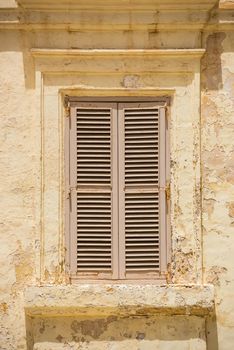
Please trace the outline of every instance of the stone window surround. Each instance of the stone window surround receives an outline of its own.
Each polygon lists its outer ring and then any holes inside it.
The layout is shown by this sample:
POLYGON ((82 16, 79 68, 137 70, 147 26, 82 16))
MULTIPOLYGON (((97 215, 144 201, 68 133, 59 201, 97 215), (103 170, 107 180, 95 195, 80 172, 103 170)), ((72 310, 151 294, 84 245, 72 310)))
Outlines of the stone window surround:
MULTIPOLYGON (((166 291, 168 296, 176 290, 182 298, 184 290, 189 290, 197 295, 196 299, 201 297, 202 301, 198 302, 199 308, 210 309, 213 302, 213 287, 203 285, 202 266, 202 247, 200 205, 200 59, 205 50, 200 49, 190 50, 113 50, 54 50, 32 49, 31 52, 35 60, 36 78, 36 93, 40 100, 38 111, 39 125, 41 136, 40 140, 41 156, 41 176, 38 182, 38 193, 41 197, 37 218, 40 225, 40 243, 37 247, 37 274, 38 286, 30 287, 26 293, 26 309, 31 311, 30 300, 30 293, 41 295, 33 303, 33 308, 39 310, 41 305, 39 300, 43 299, 44 310, 46 310, 48 293, 54 293, 55 289, 64 293, 72 290, 75 294, 82 290, 82 285, 71 285, 65 271, 64 226, 64 156, 63 152, 64 140, 64 124, 66 120, 66 110, 63 105, 65 96, 103 96, 171 97, 170 116, 171 164, 171 215, 172 237, 172 253, 174 264, 169 265, 170 273, 167 287, 162 286, 134 284, 130 286, 141 294, 143 288, 151 288, 159 294, 166 291), (144 60, 144 69, 136 74, 120 72, 120 76, 112 76, 112 72, 95 64, 95 59, 99 60, 104 57, 108 66, 118 65, 123 58, 130 65, 132 59, 144 60), (83 71, 84 57, 88 62, 91 57, 93 70, 96 76, 83 71), (183 127, 190 129, 190 125, 193 129, 192 138, 185 135, 183 127), (80 84, 74 84, 74 74, 83 82, 80 84), (152 58, 155 62, 155 72, 147 73, 152 67, 152 58), (101 77, 104 86, 98 86, 96 77, 101 77), (190 222, 189 227, 184 227, 183 222, 190 222), (67 70, 65 62, 69 59, 70 63, 67 70), (62 284, 63 286, 51 287, 55 284, 62 284), (185 183, 180 182, 184 174, 185 183), (83 68, 78 71, 79 63, 83 68), (209 297, 203 292, 208 290, 209 297), (71 76, 71 69, 76 72, 71 76), (113 82, 113 87, 107 86, 113 82), (186 194, 187 203, 184 202, 186 194), (118 80, 122 79, 121 85, 118 80)), ((105 291, 109 286, 98 283, 95 288, 91 283, 88 288, 90 294, 96 288, 105 291)), ((127 287, 125 282, 125 288, 118 285, 114 286, 115 294, 127 287)), ((69 303, 64 301, 62 306, 58 296, 57 301, 61 307, 67 308, 69 303)), ((189 302, 189 297, 185 293, 184 306, 189 302)), ((176 309, 180 303, 175 302, 171 308, 176 309)), ((196 310, 197 299, 191 309, 196 310)), ((152 308, 159 307, 154 305, 152 300, 152 308)), ((125 299, 126 306, 130 301, 125 299)))

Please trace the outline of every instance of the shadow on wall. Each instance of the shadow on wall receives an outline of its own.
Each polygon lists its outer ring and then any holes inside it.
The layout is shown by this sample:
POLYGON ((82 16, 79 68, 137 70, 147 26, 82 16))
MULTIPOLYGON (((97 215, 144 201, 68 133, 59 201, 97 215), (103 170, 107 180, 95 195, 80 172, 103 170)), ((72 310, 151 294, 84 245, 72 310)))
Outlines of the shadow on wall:
MULTIPOLYGON (((66 316, 52 317, 26 317, 27 334, 28 350, 72 349, 101 350, 168 350, 170 349, 189 350, 193 349, 206 350, 206 323, 204 317, 194 316, 165 316, 157 315, 155 316, 141 316, 127 317, 109 316, 105 318, 75 317, 66 316)), ((213 350, 218 349, 214 345, 213 350)), ((216 335, 213 332, 211 336, 216 335)))
POLYGON ((226 36, 226 34, 222 32, 218 32, 212 34, 208 36, 206 43, 206 52, 201 61, 201 88, 204 90, 217 90, 222 89, 223 85, 222 77, 221 56, 223 49, 222 44, 226 36))
POLYGON ((207 317, 206 324, 206 336, 207 346, 207 350, 219 350, 218 341, 217 325, 216 314, 215 310, 214 309, 214 313, 207 317))

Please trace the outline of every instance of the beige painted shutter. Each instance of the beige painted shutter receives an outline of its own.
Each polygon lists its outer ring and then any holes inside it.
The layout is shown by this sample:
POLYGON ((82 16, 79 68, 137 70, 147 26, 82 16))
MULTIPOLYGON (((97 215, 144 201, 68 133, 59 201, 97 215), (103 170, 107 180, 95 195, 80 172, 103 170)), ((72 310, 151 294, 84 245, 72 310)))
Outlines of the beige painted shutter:
POLYGON ((72 274, 80 277, 91 278, 111 278, 116 277, 118 264, 114 263, 118 258, 118 222, 117 217, 112 213, 117 213, 118 209, 117 180, 117 113, 115 103, 90 103, 78 103, 72 108, 71 121, 70 146, 70 160, 71 206, 70 213, 71 221, 71 239, 70 243, 71 251, 71 270, 72 274))
POLYGON ((120 278, 149 278, 159 276, 161 271, 166 271, 166 203, 165 197, 166 149, 165 124, 165 110, 156 103, 127 103, 123 104, 119 104, 119 206, 120 278))

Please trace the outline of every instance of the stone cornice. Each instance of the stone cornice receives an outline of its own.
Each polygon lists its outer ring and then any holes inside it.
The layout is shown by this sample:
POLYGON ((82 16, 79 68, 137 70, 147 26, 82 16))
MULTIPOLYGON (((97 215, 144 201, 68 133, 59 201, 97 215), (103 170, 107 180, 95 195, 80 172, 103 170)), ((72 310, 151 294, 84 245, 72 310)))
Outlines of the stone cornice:
POLYGON ((34 9, 12 8, 4 8, 0 7, 0 29, 7 30, 22 30, 26 31, 39 30, 47 31, 62 30, 70 32, 83 32, 128 31, 148 31, 152 34, 160 32, 171 31, 186 31, 229 30, 233 30, 234 20, 233 21, 232 11, 220 9, 214 7, 209 10, 204 10, 196 8, 190 9, 183 8, 171 9, 150 10, 146 8, 138 11, 133 7, 130 12, 123 7, 119 10, 115 10, 109 7, 102 11, 97 8, 88 10, 73 11, 68 9, 61 11, 52 10, 38 11, 34 9))
POLYGON ((66 57, 70 56, 77 57, 83 56, 84 57, 102 57, 123 56, 127 57, 131 56, 135 57, 138 56, 152 56, 179 57, 183 56, 190 57, 196 57, 201 58, 205 51, 205 49, 151 49, 147 50, 141 49, 130 49, 126 50, 112 49, 114 50, 108 49, 92 49, 88 50, 78 49, 45 49, 33 48, 29 51, 31 51, 32 56, 37 57, 53 57, 57 56, 66 57))
POLYGON ((21 23, 18 21, 0 21, 0 29, 11 30, 22 30, 26 31, 37 30, 42 30, 46 31, 51 30, 63 30, 71 32, 82 31, 97 31, 99 32, 115 30, 116 31, 143 31, 147 30, 151 31, 155 31, 155 27, 158 27, 156 30, 161 32, 166 31, 171 31, 178 30, 182 31, 186 30, 195 31, 210 31, 233 30, 234 21, 221 21, 218 23, 212 23, 205 25, 205 23, 176 23, 158 24, 155 26, 155 24, 150 25, 133 25, 129 26, 129 24, 123 25, 116 25, 116 26, 105 24, 107 25, 97 26, 91 24, 84 27, 82 24, 77 24, 73 25, 67 24, 51 24, 39 23, 31 24, 21 23))
POLYGON ((178 1, 170 0, 130 0, 126 1, 120 0, 112 0, 108 1, 108 6, 106 0, 59 0, 61 1, 53 0, 17 0, 17 3, 23 8, 28 9, 41 10, 39 11, 48 10, 93 10, 97 11, 98 10, 102 11, 109 10, 121 10, 119 11, 128 10, 134 11, 151 10, 192 10, 197 9, 201 10, 208 11, 216 4, 216 0, 176 0, 178 1))

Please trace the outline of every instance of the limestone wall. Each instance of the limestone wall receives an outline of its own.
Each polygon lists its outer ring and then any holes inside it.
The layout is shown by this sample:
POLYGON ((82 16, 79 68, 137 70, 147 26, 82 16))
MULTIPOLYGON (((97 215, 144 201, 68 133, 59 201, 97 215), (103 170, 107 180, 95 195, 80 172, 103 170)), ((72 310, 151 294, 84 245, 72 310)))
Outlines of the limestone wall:
POLYGON ((159 1, 136 2, 135 12, 114 1, 110 9, 103 11, 91 1, 72 2, 76 9, 65 12, 66 0, 55 11, 53 1, 42 1, 40 11, 33 11, 31 1, 21 0, 19 5, 14 1, 6 1, 0 9, 0 72, 1 164, 0 304, 0 350, 96 349, 185 350, 232 350, 234 346, 234 266, 233 262, 234 240, 234 148, 233 144, 234 118, 234 42, 232 9, 219 9, 215 1, 188 1, 177 8, 170 1, 162 6, 159 1), (169 111, 171 162, 171 259, 167 286, 112 285, 70 286, 69 277, 66 271, 64 229, 64 129, 66 121, 63 101, 65 96, 169 96, 171 100, 169 111), (81 51, 95 49, 100 51, 81 51))
POLYGON ((208 333, 208 343, 210 343, 210 349, 231 349, 234 343, 233 293, 234 283, 233 278, 234 272, 232 258, 234 249, 233 236, 234 228, 233 224, 234 172, 234 145, 232 140, 234 121, 234 67, 233 52, 234 42, 233 33, 222 32, 220 33, 207 33, 205 40, 207 47, 207 52, 202 61, 202 81, 201 90, 202 102, 201 106, 202 148, 201 157, 202 161, 203 197, 202 222, 203 226, 204 278, 205 282, 214 284, 216 289, 216 316, 211 333, 208 333))

